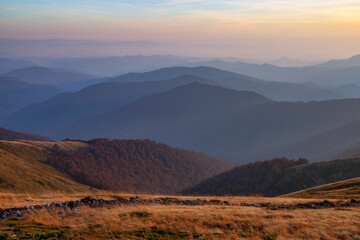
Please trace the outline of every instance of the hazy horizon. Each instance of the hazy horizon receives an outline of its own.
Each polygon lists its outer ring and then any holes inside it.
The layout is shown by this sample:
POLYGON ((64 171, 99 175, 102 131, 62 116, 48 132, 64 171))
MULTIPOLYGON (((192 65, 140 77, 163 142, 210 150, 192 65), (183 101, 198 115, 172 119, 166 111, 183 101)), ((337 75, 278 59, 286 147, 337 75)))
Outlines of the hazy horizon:
POLYGON ((73 56, 148 55, 158 54, 163 55, 169 54, 185 56, 212 57, 231 57, 270 60, 284 57, 295 59, 317 61, 347 58, 360 53, 360 11, 360 0, 337 0, 315 1, 305 0, 300 3, 294 0, 286 1, 282 0, 272 1, 265 0, 247 1, 182 0, 120 1, 109 0, 75 1, 57 1, 38 0, 34 1, 16 0, 14 1, 0 1, 0 36, 1 40, 18 39, 12 44, 1 42, 0 56, 21 56, 14 50, 21 46, 22 56, 69 56, 73 52, 73 56), (28 39, 47 40, 51 39, 87 41, 87 43, 78 44, 76 52, 66 43, 42 49, 37 46, 25 45, 16 41, 28 39))
MULTIPOLYGON (((286 56, 272 57, 264 56, 257 58, 251 56, 241 55, 237 56, 233 55, 197 55, 183 50, 188 48, 188 46, 165 43, 145 41, 112 41, 80 39, 8 39, 0 38, 0 57, 5 58, 27 58, 31 57, 50 58, 73 58, 92 57, 97 58, 116 57, 139 56, 169 56, 191 58, 202 60, 217 59, 225 60, 230 62, 241 61, 252 63, 264 63, 269 61, 286 60, 290 60, 313 64, 327 61, 334 58, 317 58, 311 59, 293 58, 286 56), (139 52, 139 45, 144 49, 139 52), (179 49, 174 51, 170 49, 179 49)), ((359 54, 355 53, 340 57, 336 59, 346 59, 359 54)))

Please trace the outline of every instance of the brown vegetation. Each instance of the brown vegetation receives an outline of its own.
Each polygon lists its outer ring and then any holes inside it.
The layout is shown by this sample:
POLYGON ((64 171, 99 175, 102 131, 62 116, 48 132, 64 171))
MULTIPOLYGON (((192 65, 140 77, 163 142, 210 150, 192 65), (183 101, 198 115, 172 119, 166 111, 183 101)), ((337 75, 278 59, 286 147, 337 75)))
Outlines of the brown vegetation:
POLYGON ((260 161, 236 167, 229 171, 220 174, 202 182, 202 183, 184 191, 186 193, 201 195, 205 194, 210 195, 254 195, 258 194, 270 196, 278 195, 277 187, 279 183, 284 176, 287 168, 296 166, 308 163, 308 159, 291 160, 284 158, 277 158, 265 161, 260 161))
POLYGON ((48 161, 49 163, 78 181, 84 184, 98 188, 110 190, 117 192, 164 193, 178 193, 183 189, 194 185, 205 179, 228 169, 234 165, 234 163, 202 154, 175 148, 148 140, 119 140, 96 139, 86 142, 89 146, 85 148, 80 148, 75 151, 67 151, 61 148, 56 143, 52 149, 52 154, 48 161))
MULTIPOLYGON (((85 207, 67 216, 62 212, 45 212, 40 214, 28 216, 27 220, 22 223, 24 227, 16 234, 28 231, 25 226, 36 223, 46 225, 37 225, 38 228, 46 229, 47 232, 65 230, 64 226, 69 226, 66 233, 72 236, 77 236, 83 239, 203 239, 327 239, 360 239, 360 208, 338 208, 311 210, 293 209, 272 210, 265 208, 209 205, 205 206, 152 205, 135 205, 133 206, 123 206, 111 208, 91 208, 85 207)), ((304 201, 292 199, 267 199, 254 197, 245 199, 252 202, 269 201, 278 203, 304 201)), ((244 201, 244 198, 221 198, 230 201, 244 201)), ((20 224, 6 221, 1 224, 20 224)))
POLYGON ((277 158, 272 160, 261 161, 240 166, 206 180, 195 186, 183 192, 187 194, 204 195, 253 195, 276 196, 285 194, 309 188, 352 178, 360 177, 360 158, 348 159, 341 159, 309 163, 306 159, 292 160, 284 158, 277 158))

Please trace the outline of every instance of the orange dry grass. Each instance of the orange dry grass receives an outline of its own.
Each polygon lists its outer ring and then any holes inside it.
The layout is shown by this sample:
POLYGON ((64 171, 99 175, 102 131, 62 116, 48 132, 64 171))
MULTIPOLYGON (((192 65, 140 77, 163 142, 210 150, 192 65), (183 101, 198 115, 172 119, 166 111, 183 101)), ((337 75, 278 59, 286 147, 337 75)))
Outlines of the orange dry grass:
POLYGON ((70 216, 62 217, 57 214, 48 214, 50 213, 28 216, 29 220, 49 225, 58 226, 69 226, 77 230, 88 231, 90 225, 99 224, 95 231, 99 236, 105 232, 110 233, 114 231, 145 229, 149 229, 155 226, 159 229, 170 229, 175 231, 199 233, 206 239, 262 239, 265 234, 277 234, 277 239, 360 239, 360 209, 356 208, 307 210, 270 210, 265 208, 245 207, 223 206, 195 206, 159 205, 141 206, 123 206, 111 208, 91 208, 85 207, 70 214, 70 216), (149 212, 149 216, 141 217, 132 215, 131 212, 149 212))

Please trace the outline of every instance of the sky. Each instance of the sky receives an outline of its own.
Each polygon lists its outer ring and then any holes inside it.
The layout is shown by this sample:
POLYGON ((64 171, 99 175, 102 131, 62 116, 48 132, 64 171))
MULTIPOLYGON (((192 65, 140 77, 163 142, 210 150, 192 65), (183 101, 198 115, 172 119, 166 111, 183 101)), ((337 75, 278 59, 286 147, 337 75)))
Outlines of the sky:
MULTIPOLYGON (((346 58, 360 53, 360 0, 225 0, 221 1, 209 0, 65 0, 0 0, 0 39, 47 39, 90 40, 106 42, 145 42, 134 47, 117 46, 113 53, 118 55, 125 54, 172 54, 193 56, 234 57, 260 59, 272 59, 283 57, 311 60, 319 60, 333 58, 346 58)), ((98 47, 96 52, 89 50, 89 54, 111 54, 111 47, 105 46, 102 52, 102 47, 98 47)), ((2 45, 0 51, 6 52, 6 46, 2 45)))

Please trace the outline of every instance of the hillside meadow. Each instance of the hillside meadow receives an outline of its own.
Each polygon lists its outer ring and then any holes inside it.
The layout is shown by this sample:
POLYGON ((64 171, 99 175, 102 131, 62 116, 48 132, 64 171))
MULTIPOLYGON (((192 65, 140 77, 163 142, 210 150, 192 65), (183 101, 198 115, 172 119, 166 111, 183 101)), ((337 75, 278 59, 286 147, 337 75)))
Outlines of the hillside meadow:
MULTIPOLYGON (((2 239, 130 239, 267 239, 360 239, 360 209, 356 207, 341 207, 321 209, 303 209, 281 208, 276 210, 263 207, 227 206, 218 205, 192 206, 144 204, 135 204, 110 207, 101 207, 97 208, 85 207, 65 213, 61 211, 46 211, 39 213, 26 215, 26 219, 22 221, 8 220, 0 222, 0 232, 2 239)), ((19 206, 44 203, 51 201, 65 201, 79 199, 82 195, 64 195, 36 196, 16 194, 0 195, 2 207, 19 206)), ((231 203, 256 203, 266 202, 280 204, 307 203, 309 199, 249 197, 197 197, 171 196, 171 198, 184 199, 201 199, 227 201, 231 203)), ((121 194, 117 195, 108 193, 97 195, 105 198, 128 197, 132 195, 121 194)), ((144 198, 157 198, 165 196, 145 195, 139 195, 144 198)))

